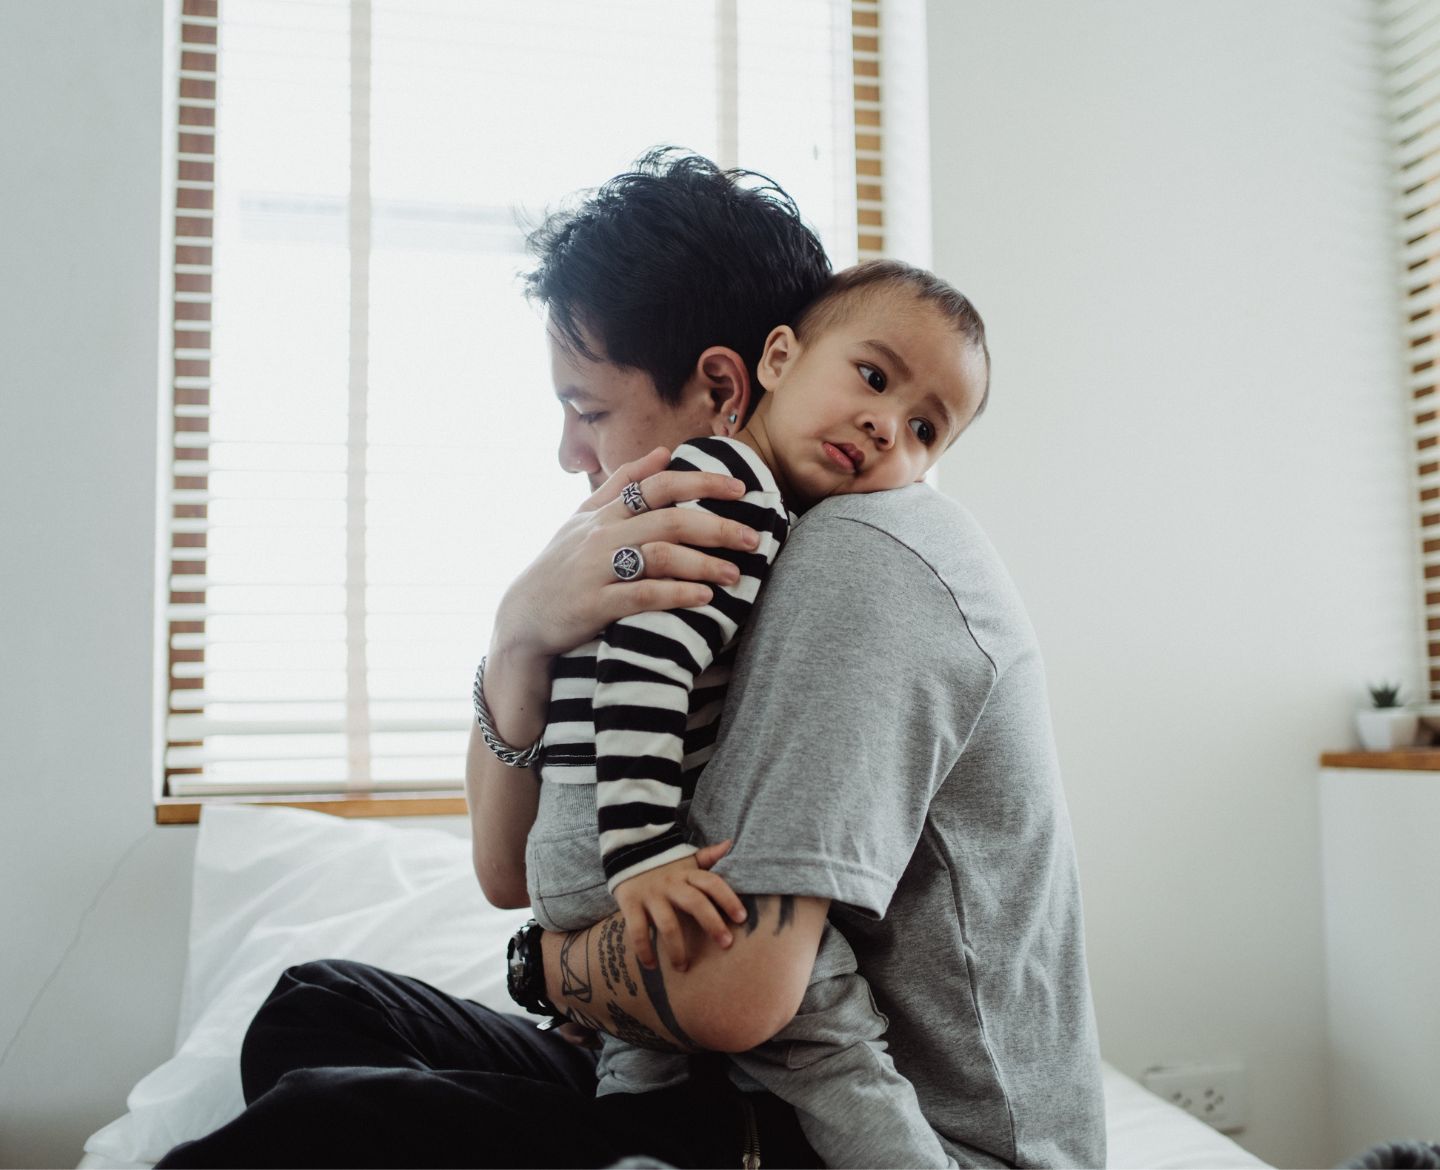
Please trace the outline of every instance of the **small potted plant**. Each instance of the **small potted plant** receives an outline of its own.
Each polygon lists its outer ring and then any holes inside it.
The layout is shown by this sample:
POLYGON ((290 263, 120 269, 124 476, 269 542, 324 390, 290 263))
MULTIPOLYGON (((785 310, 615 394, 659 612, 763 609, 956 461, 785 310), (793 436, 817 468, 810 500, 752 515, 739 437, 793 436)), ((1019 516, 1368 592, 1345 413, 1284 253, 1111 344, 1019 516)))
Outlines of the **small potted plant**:
POLYGON ((1418 715, 1400 705, 1401 684, 1382 683, 1368 687, 1373 707, 1357 711, 1357 729, 1362 746, 1371 751, 1386 751, 1415 745, 1418 729, 1418 715))

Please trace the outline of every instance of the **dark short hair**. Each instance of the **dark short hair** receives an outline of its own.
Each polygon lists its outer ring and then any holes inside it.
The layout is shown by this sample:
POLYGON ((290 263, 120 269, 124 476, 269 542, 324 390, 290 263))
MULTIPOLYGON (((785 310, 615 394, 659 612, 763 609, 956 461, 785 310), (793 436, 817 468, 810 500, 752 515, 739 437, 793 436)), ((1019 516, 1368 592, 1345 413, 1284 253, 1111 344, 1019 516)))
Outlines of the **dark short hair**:
POLYGON ((628 171, 579 196, 578 204, 553 212, 527 236, 527 249, 537 264, 524 278, 527 296, 546 307, 563 343, 584 357, 646 372, 664 402, 676 404, 701 352, 713 345, 727 346, 740 354, 752 377, 752 409, 764 392, 756 373, 767 335, 775 326, 789 322, 820 292, 830 274, 830 263, 816 234, 802 221, 794 200, 769 177, 745 170, 721 171, 711 160, 670 146, 649 151, 628 171))
POLYGON ((936 308, 972 346, 979 350, 985 361, 986 381, 980 405, 973 417, 978 418, 988 404, 991 366, 984 323, 970 299, 934 273, 896 260, 883 259, 863 262, 833 275, 818 295, 791 324, 801 343, 851 317, 852 311, 873 295, 886 291, 908 291, 919 300, 936 308))

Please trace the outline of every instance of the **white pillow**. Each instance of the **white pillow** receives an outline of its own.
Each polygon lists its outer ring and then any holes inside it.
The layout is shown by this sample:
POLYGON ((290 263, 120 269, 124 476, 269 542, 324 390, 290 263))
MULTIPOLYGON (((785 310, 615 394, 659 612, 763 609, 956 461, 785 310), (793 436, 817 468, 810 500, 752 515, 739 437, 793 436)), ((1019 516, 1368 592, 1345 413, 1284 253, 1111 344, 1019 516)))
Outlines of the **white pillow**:
POLYGON ((92 1135, 84 1149, 109 1164, 155 1162, 178 1143, 202 1136, 235 1117, 243 1108, 238 1062, 242 1038, 252 1016, 287 966, 318 958, 353 958, 418 978, 501 1011, 516 1011, 505 990, 503 957, 507 939, 527 916, 527 911, 496 911, 485 902, 474 876, 469 840, 432 828, 403 827, 286 808, 219 806, 204 810, 196 848, 189 950, 174 1057, 142 1079, 127 1098, 129 1113, 92 1135))

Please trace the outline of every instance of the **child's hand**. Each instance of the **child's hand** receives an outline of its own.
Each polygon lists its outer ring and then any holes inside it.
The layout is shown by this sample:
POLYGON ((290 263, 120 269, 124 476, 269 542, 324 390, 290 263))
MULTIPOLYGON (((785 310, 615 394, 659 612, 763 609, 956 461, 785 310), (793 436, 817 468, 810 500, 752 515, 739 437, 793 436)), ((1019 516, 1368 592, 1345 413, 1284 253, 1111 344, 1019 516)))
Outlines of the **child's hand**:
POLYGON ((744 921, 747 913, 739 898, 723 878, 708 871, 730 847, 728 842, 706 847, 697 854, 656 867, 621 882, 614 893, 625 922, 625 933, 628 945, 643 967, 655 968, 656 960, 649 929, 652 922, 676 971, 685 971, 689 963, 677 910, 686 913, 722 947, 728 947, 733 940, 721 910, 736 924, 744 921))

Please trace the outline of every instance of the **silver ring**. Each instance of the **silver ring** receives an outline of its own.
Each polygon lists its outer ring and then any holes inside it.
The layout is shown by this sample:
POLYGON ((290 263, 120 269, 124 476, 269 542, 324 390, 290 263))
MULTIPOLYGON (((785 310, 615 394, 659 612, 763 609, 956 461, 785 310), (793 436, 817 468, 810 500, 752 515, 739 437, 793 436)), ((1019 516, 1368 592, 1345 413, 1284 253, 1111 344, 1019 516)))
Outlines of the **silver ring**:
POLYGON ((640 514, 649 510, 649 505, 644 499, 639 483, 631 481, 623 487, 620 498, 628 509, 635 514, 640 514))
POLYGON ((612 558, 612 569, 616 578, 622 581, 631 581, 641 576, 644 572, 645 564, 643 556, 638 548, 626 546, 617 549, 612 558))

